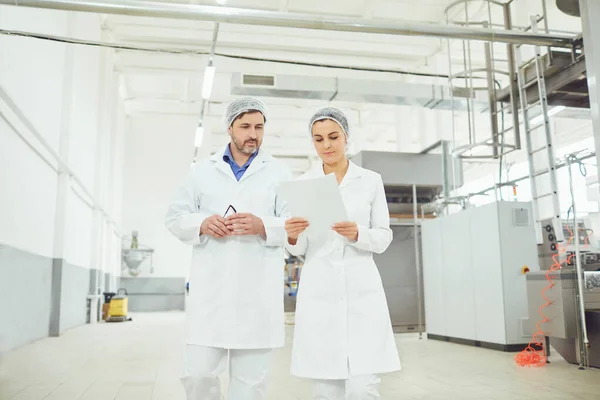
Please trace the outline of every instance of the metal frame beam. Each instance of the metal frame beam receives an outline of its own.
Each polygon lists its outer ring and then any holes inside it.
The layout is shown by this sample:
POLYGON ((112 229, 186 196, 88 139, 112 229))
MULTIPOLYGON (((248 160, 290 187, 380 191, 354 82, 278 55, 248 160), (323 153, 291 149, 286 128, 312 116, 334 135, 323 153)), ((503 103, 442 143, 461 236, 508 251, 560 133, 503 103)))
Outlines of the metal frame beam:
MULTIPOLYGON (((550 105, 557 105, 561 104, 566 106, 575 107, 582 107, 587 108, 586 104, 580 104, 569 102, 555 102, 552 98, 552 94, 555 93, 560 92, 569 85, 585 76, 588 69, 587 62, 586 63, 587 52, 585 57, 583 57, 577 60, 570 66, 551 76, 546 79, 546 87, 549 99, 548 100, 550 105)), ((527 98, 530 103, 536 102, 539 98, 537 83, 527 87, 527 98)), ((509 102, 510 88, 507 87, 498 92, 498 100, 504 102, 509 102)))
MULTIPOLYGON (((600 154, 600 91, 598 87, 598 80, 600 77, 600 26, 597 22, 600 17, 600 3, 596 0, 580 0, 579 2, 583 31, 583 38, 587 79, 589 94, 590 107, 595 145, 596 155, 600 154)), ((598 164, 598 169, 600 173, 600 164, 598 164)))
POLYGON ((100 1, 80 0, 0 0, 0 5, 7 5, 59 10, 163 18, 212 21, 219 23, 225 23, 339 31, 345 31, 369 33, 447 38, 545 46, 564 47, 571 48, 574 37, 561 35, 538 34, 505 30, 478 29, 447 25, 438 25, 401 21, 380 21, 290 13, 211 6, 154 2, 135 0, 104 0, 100 1))

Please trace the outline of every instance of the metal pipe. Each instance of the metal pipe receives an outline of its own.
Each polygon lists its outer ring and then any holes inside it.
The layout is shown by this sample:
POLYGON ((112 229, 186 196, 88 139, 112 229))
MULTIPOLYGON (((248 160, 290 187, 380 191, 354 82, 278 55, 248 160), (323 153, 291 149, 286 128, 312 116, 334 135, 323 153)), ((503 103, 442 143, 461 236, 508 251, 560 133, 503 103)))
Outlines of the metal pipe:
POLYGON ((418 308, 418 321, 419 339, 422 339, 423 328, 422 327, 422 303, 421 280, 421 264, 419 254, 420 256, 419 233, 418 217, 417 198, 417 194, 416 185, 413 185, 413 211, 414 233, 415 254, 415 258, 417 277, 417 286, 418 308))
POLYGON ((450 197, 449 179, 448 172, 448 164, 449 160, 452 160, 453 184, 453 190, 456 180, 455 169, 455 162, 454 158, 450 153, 449 142, 446 140, 442 140, 442 164, 443 186, 443 190, 444 198, 447 199, 450 197))
POLYGON ((580 323, 580 339, 584 343, 580 343, 580 366, 587 366, 588 362, 588 354, 587 352, 589 344, 585 315, 584 292, 583 286, 584 278, 581 262, 579 235, 576 204, 574 193, 572 170, 572 161, 578 161, 577 157, 573 155, 568 155, 566 158, 566 162, 568 166, 570 195, 571 196, 573 215, 573 225, 575 246, 576 258, 577 288, 580 323))
MULTIPOLYGON (((530 179, 529 174, 511 180, 502 184, 502 186, 508 186, 525 180, 530 179)), ((472 197, 474 196, 483 195, 488 192, 497 188, 497 185, 487 188, 475 193, 471 193, 468 195, 472 197)), ((588 154, 579 158, 580 161, 596 157, 596 152, 592 152, 588 154)), ((566 163, 556 163, 556 170, 557 170, 566 166, 566 163)))
POLYGON ((378 21, 330 16, 320 16, 292 13, 187 4, 181 4, 132 0, 0 0, 0 5, 5 5, 71 11, 163 18, 210 21, 224 23, 310 29, 336 31, 342 31, 383 34, 448 38, 559 47, 571 48, 574 36, 538 34, 500 30, 479 29, 403 21, 378 21))
POLYGON ((487 75, 488 89, 488 99, 490 107, 489 111, 492 133, 493 157, 498 158, 499 136, 498 128, 497 107, 495 81, 493 74, 493 67, 494 69, 492 54, 492 43, 484 43, 486 64, 488 67, 487 75))
MULTIPOLYGON (((508 43, 507 48, 508 69, 509 75, 510 99, 513 121, 513 130, 516 149, 521 149, 520 126, 518 111, 519 107, 518 89, 516 80, 515 59, 515 50, 514 45, 508 43)), ((504 17, 505 29, 510 30, 513 28, 512 23, 510 4, 504 4, 504 17)))
MULTIPOLYGON (((471 108, 472 126, 473 132, 472 130, 473 143, 477 142, 476 135, 476 127, 475 110, 474 95, 473 88, 474 90, 473 79, 473 73, 471 72, 469 74, 469 96, 467 102, 471 103, 470 109, 471 108)), ((473 68, 472 63, 472 58, 471 43, 469 40, 467 43, 468 63, 468 68, 470 72, 473 68)), ((469 17, 468 8, 465 4, 465 15, 467 26, 469 23, 469 17)))

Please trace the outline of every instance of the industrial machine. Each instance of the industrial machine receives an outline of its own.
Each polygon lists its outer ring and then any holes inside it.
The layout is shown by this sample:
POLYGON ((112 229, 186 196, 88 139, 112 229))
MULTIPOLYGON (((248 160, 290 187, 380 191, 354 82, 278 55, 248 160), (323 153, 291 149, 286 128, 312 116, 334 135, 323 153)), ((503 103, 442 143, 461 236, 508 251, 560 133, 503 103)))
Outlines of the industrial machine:
POLYGON ((462 163, 448 154, 448 142, 439 142, 419 154, 407 153, 364 151, 355 155, 352 160, 355 164, 379 173, 382 177, 389 209, 393 241, 384 253, 373 255, 383 282, 394 332, 425 332, 423 285, 421 270, 421 224, 423 220, 435 217, 435 208, 427 208, 452 187, 461 187, 463 183, 462 163), (438 149, 440 153, 430 154, 438 149))
POLYGON ((141 264, 148 258, 150 258, 150 263, 149 272, 153 273, 154 270, 153 265, 153 257, 154 250, 146 247, 140 247, 138 238, 139 232, 134 230, 132 233, 130 248, 123 247, 122 252, 122 258, 123 264, 122 269, 127 271, 130 276, 139 276, 141 272, 141 264))
POLYGON ((546 221, 544 228, 544 241, 539 247, 541 271, 527 273, 527 292, 529 304, 530 328, 549 338, 550 349, 556 350, 566 361, 575 364, 600 368, 600 249, 595 248, 590 238, 590 231, 582 221, 577 222, 579 243, 574 242, 575 232, 573 221, 563 221, 563 233, 566 240, 562 243, 557 242, 551 222, 546 221), (577 246, 581 257, 582 274, 581 291, 583 301, 580 301, 576 263, 577 246))
POLYGON ((295 312, 296 303, 296 299, 302 267, 304 263, 304 259, 305 258, 291 255, 286 258, 285 263, 284 286, 284 308, 285 312, 295 312))
POLYGON ((465 210, 423 222, 423 266, 425 290, 425 310, 428 338, 454 342, 504 351, 519 351, 525 348, 531 337, 531 332, 527 329, 528 309, 525 271, 537 271, 537 251, 531 204, 520 202, 497 202, 465 210))

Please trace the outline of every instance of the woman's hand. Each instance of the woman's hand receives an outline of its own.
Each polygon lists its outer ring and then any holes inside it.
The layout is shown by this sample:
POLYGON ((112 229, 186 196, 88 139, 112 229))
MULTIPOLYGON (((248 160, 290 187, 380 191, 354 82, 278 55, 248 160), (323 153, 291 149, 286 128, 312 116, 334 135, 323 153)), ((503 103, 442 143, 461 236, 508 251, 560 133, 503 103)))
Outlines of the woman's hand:
POLYGON ((285 229, 287 233, 288 237, 288 242, 291 244, 295 244, 299 236, 309 225, 308 221, 302 218, 291 218, 285 221, 285 229))
POLYGON ((343 236, 352 241, 358 241, 358 225, 354 222, 341 222, 333 225, 333 230, 339 234, 343 236))

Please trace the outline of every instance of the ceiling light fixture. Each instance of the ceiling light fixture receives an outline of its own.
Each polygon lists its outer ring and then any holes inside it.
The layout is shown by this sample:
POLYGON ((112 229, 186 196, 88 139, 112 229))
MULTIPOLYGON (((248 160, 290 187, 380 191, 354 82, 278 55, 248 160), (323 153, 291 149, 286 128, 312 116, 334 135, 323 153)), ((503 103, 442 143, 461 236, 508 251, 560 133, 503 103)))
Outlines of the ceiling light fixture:
POLYGON ((204 137, 204 128, 202 122, 202 120, 200 120, 196 129, 195 136, 195 147, 200 148, 202 145, 204 137))
POLYGON ((202 95, 203 99, 208 100, 210 97, 212 89, 215 73, 215 67, 211 65, 210 65, 206 67, 205 71, 202 91, 202 95))

